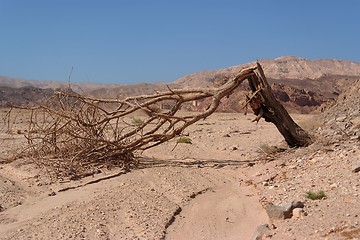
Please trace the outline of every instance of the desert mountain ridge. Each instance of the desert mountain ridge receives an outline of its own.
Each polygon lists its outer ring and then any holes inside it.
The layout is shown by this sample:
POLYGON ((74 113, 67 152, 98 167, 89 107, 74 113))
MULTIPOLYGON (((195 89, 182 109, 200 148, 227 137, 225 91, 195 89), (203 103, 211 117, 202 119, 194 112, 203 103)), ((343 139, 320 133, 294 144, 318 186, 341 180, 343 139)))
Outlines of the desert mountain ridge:
MULTIPOLYGON (((262 59, 258 60, 261 64, 277 98, 284 103, 285 106, 293 110, 306 113, 315 110, 325 103, 330 100, 336 99, 338 95, 344 91, 348 85, 360 78, 360 63, 345 60, 327 59, 312 60, 293 56, 285 56, 272 59, 262 59)), ((162 83, 142 83, 130 85, 90 83, 71 83, 72 89, 79 93, 101 98, 119 98, 165 91, 169 88, 206 88, 220 85, 234 74, 246 67, 252 66, 257 62, 251 62, 220 69, 203 71, 186 75, 172 82, 162 83)), ((6 94, 9 88, 18 88, 31 87, 32 94, 26 94, 26 91, 22 90, 22 96, 32 95, 25 98, 27 102, 31 101, 32 96, 36 95, 33 88, 48 89, 64 88, 68 86, 68 82, 26 80, 4 77, 0 77, 0 86, 2 93, 0 97, 1 105, 6 104, 6 101, 11 101, 11 96, 16 98, 16 91, 12 90, 11 94, 6 94)), ((224 102, 220 110, 232 112, 239 110, 244 99, 244 91, 246 91, 246 84, 243 84, 233 96, 224 102)), ((200 101, 198 108, 206 107, 206 102, 202 103, 200 101)), ((39 95, 42 91, 37 91, 39 95)))
MULTIPOLYGON (((346 60, 326 59, 313 60, 292 56, 284 56, 272 59, 262 59, 258 60, 263 68, 267 78, 279 80, 285 80, 289 79, 294 80, 312 80, 330 76, 360 76, 360 63, 346 60)), ((176 80, 175 83, 182 85, 182 84, 186 83, 191 86, 196 87, 203 87, 209 85, 217 78, 221 76, 234 74, 246 67, 252 66, 256 64, 255 60, 254 62, 247 63, 216 70, 208 71, 204 71, 187 75, 176 80)))
MULTIPOLYGON (((271 79, 295 79, 299 80, 310 79, 316 79, 327 76, 360 76, 360 63, 346 60, 324 59, 313 60, 294 56, 283 56, 272 59, 262 59, 258 60, 262 65, 267 77, 271 79)), ((257 62, 246 63, 215 70, 207 70, 189 74, 182 77, 172 82, 162 83, 149 83, 127 84, 108 84, 89 82, 71 82, 72 87, 76 88, 80 88, 85 92, 102 88, 110 88, 115 87, 145 85, 160 85, 167 84, 197 86, 204 87, 213 82, 218 75, 230 75, 235 73, 246 67, 252 66, 257 62)), ((0 86, 4 86, 18 88, 28 86, 43 88, 53 88, 51 89, 66 87, 68 86, 68 82, 64 81, 38 80, 28 80, 3 76, 0 76, 0 86)))

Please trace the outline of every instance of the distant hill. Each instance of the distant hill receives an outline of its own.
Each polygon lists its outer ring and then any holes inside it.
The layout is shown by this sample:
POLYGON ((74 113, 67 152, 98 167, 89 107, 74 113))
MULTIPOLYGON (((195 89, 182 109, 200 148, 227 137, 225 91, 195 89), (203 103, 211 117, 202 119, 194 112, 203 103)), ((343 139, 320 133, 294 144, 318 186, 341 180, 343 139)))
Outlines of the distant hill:
POLYGON ((17 88, 14 87, 0 86, 0 107, 7 107, 25 105, 31 105, 45 98, 47 98, 51 96, 54 92, 54 90, 49 88, 45 89, 30 86, 26 86, 17 88))
MULTIPOLYGON (((48 89, 67 88, 69 85, 69 83, 64 81, 50 81, 28 80, 17 78, 13 78, 4 76, 0 76, 0 87, 9 87, 13 88, 30 87, 40 88, 44 89, 48 89)), ((112 84, 114 85, 106 84, 102 84, 89 82, 83 83, 71 82, 71 88, 75 91, 80 93, 83 92, 87 92, 95 90, 104 87, 108 88, 111 87, 120 86, 120 84, 112 84)))
MULTIPOLYGON (((272 87, 275 95, 290 111, 303 112, 310 112, 315 110, 330 100, 334 99, 360 77, 360 63, 343 60, 328 59, 312 60, 291 56, 278 57, 280 58, 259 60, 272 87)), ((253 62, 216 70, 204 71, 190 74, 180 78, 173 82, 165 83, 143 83, 131 85, 109 85, 93 83, 73 83, 71 84, 74 91, 96 97, 103 98, 122 98, 128 96, 147 94, 154 94, 155 92, 166 91, 168 87, 173 88, 204 88, 221 85, 232 75, 236 73, 245 67, 252 66, 256 62, 253 62)), ((25 80, 5 77, 0 77, 0 86, 16 88, 28 86, 44 89, 48 88, 53 89, 61 87, 68 86, 66 82, 25 80)), ((232 95, 232 97, 224 101, 221 107, 221 111, 240 111, 242 105, 244 101, 244 95, 247 88, 245 83, 232 95)), ((206 107, 206 102, 200 102, 198 105, 199 110, 206 107)))
MULTIPOLYGON (((348 76, 360 76, 360 63, 342 60, 325 59, 315 60, 310 60, 302 58, 290 56, 278 57, 280 58, 259 60, 263 68, 268 79, 274 79, 286 82, 289 80, 313 80, 331 76, 345 77, 348 76)), ((186 85, 190 87, 205 87, 210 85, 218 78, 228 75, 234 74, 246 67, 253 66, 256 62, 249 62, 251 63, 242 64, 222 69, 210 71, 205 71, 187 75, 174 82, 180 85, 186 85)))

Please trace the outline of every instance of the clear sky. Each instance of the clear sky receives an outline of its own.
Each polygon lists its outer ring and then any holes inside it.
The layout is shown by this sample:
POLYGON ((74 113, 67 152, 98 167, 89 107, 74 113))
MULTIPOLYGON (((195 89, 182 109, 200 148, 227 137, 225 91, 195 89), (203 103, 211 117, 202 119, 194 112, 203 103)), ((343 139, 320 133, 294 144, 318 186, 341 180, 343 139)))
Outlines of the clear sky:
POLYGON ((283 0, 259 0, 255 1, 223 0, 96 0, 0 0, 0 75, 28 79, 66 81, 73 66, 72 82, 126 83, 172 81, 184 75, 204 70, 218 69, 261 59, 290 55, 313 59, 328 58, 350 60, 360 62, 360 1, 354 0, 303 0, 299 1, 283 0))

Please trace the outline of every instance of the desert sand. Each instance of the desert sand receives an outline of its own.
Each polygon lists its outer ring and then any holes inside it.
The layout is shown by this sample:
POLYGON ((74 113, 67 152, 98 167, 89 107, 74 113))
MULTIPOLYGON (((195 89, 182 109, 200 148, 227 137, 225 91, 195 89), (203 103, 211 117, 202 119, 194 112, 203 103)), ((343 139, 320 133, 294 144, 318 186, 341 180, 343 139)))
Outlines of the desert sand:
MULTIPOLYGON (((140 167, 125 174, 117 174, 119 170, 114 169, 82 180, 63 183, 56 182, 49 184, 44 171, 36 168, 33 164, 25 164, 20 161, 1 165, 1 203, 3 210, 0 215, 0 235, 2 239, 19 239, 23 238, 44 239, 65 239, 69 238, 86 239, 226 239, 250 238, 258 225, 268 222, 266 214, 257 198, 256 192, 249 186, 241 186, 244 168, 261 154, 260 144, 276 145, 283 139, 274 126, 263 121, 257 124, 251 122, 252 115, 218 113, 192 126, 186 132, 192 140, 192 144, 179 144, 173 149, 176 144, 174 140, 152 149, 143 152, 140 167), (96 179, 105 178, 116 174, 115 177, 92 184, 86 184, 96 179), (61 191, 70 186, 77 188, 61 191)), ((3 146, 18 144, 22 141, 22 134, 3 134, 3 146)))
MULTIPOLYGON (((342 166, 343 175, 352 173, 350 167, 359 155, 358 142, 351 142, 343 147, 328 145, 328 152, 316 144, 304 149, 288 149, 275 126, 262 120, 258 124, 251 122, 254 116, 237 113, 215 113, 208 118, 189 127, 185 133, 192 140, 192 144, 177 144, 175 139, 142 153, 139 167, 126 173, 118 169, 102 170, 101 173, 75 181, 55 181, 48 178, 44 169, 40 169, 25 158, 13 162, 0 164, 0 239, 195 239, 255 239, 256 229, 263 224, 268 224, 269 232, 263 235, 262 239, 354 239, 342 237, 341 233, 359 229, 358 216, 360 209, 357 203, 359 199, 358 191, 359 175, 353 175, 350 180, 345 180, 336 167, 342 166), (282 204, 293 200, 299 200, 305 203, 304 213, 297 218, 276 221, 270 220, 265 209, 267 203, 282 204), (305 192, 314 189, 324 189, 328 199, 313 201, 305 198, 305 192), (272 146, 286 149, 284 153, 274 153, 272 146), (341 153, 343 166, 335 164, 341 153), (335 175, 344 182, 326 175, 330 173, 335 175), (348 205, 340 206, 346 198, 348 205), (344 196, 334 191, 344 192, 344 196), (348 189, 345 193, 342 188, 348 189)), ((11 150, 26 142, 21 130, 26 129, 26 124, 13 126, 14 132, 1 132, 2 157, 11 155, 11 150)), ((301 125, 306 127, 314 123, 317 116, 311 115, 294 115, 293 118, 301 125)))

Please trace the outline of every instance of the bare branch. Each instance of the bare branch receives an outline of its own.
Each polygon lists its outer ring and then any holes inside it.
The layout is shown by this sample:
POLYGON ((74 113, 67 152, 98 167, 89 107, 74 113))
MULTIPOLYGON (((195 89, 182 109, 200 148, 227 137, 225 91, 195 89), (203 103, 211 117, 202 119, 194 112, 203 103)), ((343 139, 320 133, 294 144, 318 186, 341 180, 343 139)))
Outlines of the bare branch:
POLYGON ((119 166, 126 169, 137 164, 136 156, 138 152, 148 149, 181 135, 185 128, 210 115, 217 109, 223 98, 228 96, 247 78, 255 76, 255 67, 244 69, 230 79, 223 85, 218 88, 202 89, 174 89, 168 88, 169 91, 150 95, 144 95, 119 99, 102 99, 87 97, 71 92, 57 92, 42 105, 31 109, 29 130, 26 136, 29 144, 23 151, 22 155, 30 156, 38 164, 45 167, 58 177, 69 177, 73 179, 87 174, 96 172, 96 169, 104 167, 119 166), (194 100, 211 99, 209 107, 204 112, 180 113, 182 108, 194 100), (155 106, 161 106, 165 103, 171 104, 169 109, 155 109, 155 106), (141 118, 134 122, 133 114, 143 112, 147 113, 142 115, 136 114, 141 118))

